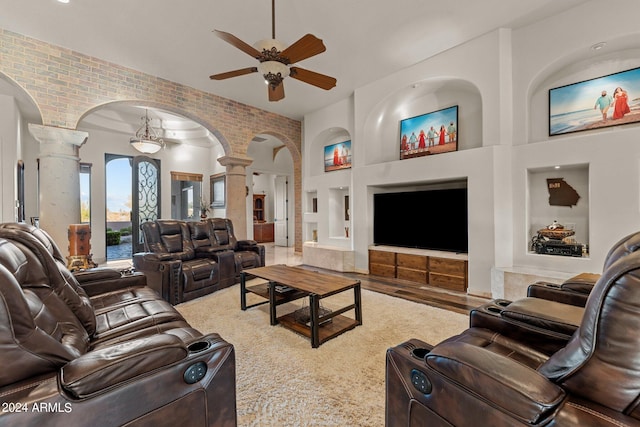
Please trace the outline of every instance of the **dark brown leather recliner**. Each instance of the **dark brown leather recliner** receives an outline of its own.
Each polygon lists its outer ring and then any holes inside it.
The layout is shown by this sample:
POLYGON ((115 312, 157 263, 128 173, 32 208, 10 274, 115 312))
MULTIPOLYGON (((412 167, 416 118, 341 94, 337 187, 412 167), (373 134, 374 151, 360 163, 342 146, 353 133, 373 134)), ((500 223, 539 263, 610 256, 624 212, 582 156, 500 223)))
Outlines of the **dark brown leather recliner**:
POLYGON ((473 327, 433 347, 416 338, 387 351, 386 396, 386 426, 393 426, 592 426, 640 426, 640 264, 640 252, 633 252, 614 261, 604 270, 589 296, 580 325, 565 346, 550 356, 529 345, 527 341, 510 338, 490 329, 473 327))
POLYGON ((259 245, 253 240, 238 240, 235 236, 231 220, 227 218, 211 218, 206 221, 210 224, 212 240, 215 239, 215 244, 221 249, 225 249, 233 251, 235 257, 236 267, 236 280, 239 280, 241 273, 245 270, 252 268, 260 267, 265 265, 265 249, 263 245, 259 245))
POLYGON ((234 235, 232 222, 228 219, 216 218, 200 222, 188 222, 177 220, 158 220, 141 224, 146 252, 133 254, 133 267, 148 276, 159 287, 158 292, 168 301, 175 304, 197 298, 237 283, 243 270, 264 265, 265 248, 252 240, 238 240, 234 235))
POLYGON ((145 252, 134 254, 133 259, 134 268, 164 286, 160 294, 168 301, 175 304, 203 296, 221 288, 220 283, 220 274, 217 256, 213 254, 208 257, 197 257, 191 238, 191 232, 186 222, 177 220, 157 220, 141 224, 141 229, 143 236, 145 252))
POLYGON ((144 275, 130 279, 109 274, 104 268, 95 272, 90 295, 66 268, 55 245, 40 230, 21 224, 1 224, 0 232, 0 392, 7 407, 0 412, 0 425, 41 426, 95 425, 106 426, 178 425, 209 426, 235 426, 235 363, 233 346, 214 333, 204 335, 190 326, 174 308, 144 284, 144 275))
MULTIPOLYGON (((594 273, 582 273, 565 280, 562 284, 557 284, 541 281, 530 285, 527 290, 527 296, 556 301, 561 303, 574 305, 584 307, 589 294, 600 276, 600 274, 594 273)), ((614 244, 609 251, 605 258, 603 269, 604 270, 621 256, 634 252, 640 248, 640 232, 635 232, 624 237, 614 244)))
MULTIPOLYGON (((470 326, 491 329, 509 337, 520 340, 526 340, 528 344, 549 355, 564 347, 580 324, 584 313, 584 305, 595 283, 600 278, 600 274, 584 273, 566 281, 561 286, 544 283, 537 283, 529 286, 527 297, 513 301, 501 299, 494 300, 471 311, 470 316, 470 326)), ((636 252, 640 247, 640 233, 633 233, 618 241, 610 250, 605 259, 604 270, 623 257, 636 252)))

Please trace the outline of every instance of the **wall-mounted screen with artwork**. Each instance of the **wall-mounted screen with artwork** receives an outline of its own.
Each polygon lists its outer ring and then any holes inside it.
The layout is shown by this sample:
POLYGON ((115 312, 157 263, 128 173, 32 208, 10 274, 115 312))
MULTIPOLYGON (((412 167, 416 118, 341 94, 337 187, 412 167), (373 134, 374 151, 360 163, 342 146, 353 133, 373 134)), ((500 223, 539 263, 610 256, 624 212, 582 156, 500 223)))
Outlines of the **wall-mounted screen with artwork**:
POLYGON ((556 88, 549 89, 549 136, 638 122, 640 121, 640 67, 556 88))
POLYGON ((405 119, 400 122, 400 159, 404 159, 417 157, 454 151, 458 150, 458 106, 453 106, 448 108, 405 119))
POLYGON ((325 172, 349 168, 351 168, 351 141, 345 141, 324 147, 324 168, 325 172))

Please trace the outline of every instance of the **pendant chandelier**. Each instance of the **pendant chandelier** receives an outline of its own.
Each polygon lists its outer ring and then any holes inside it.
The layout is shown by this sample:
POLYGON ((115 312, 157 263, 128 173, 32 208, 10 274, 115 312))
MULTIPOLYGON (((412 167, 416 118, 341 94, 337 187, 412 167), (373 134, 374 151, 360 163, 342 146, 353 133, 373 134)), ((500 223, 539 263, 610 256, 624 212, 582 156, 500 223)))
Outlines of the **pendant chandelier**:
POLYGON ((142 126, 137 130, 134 137, 130 138, 130 144, 137 150, 146 154, 152 154, 157 152, 165 146, 164 141, 159 137, 154 129, 150 125, 150 120, 148 114, 148 110, 145 110, 145 116, 141 118, 143 122, 142 126))

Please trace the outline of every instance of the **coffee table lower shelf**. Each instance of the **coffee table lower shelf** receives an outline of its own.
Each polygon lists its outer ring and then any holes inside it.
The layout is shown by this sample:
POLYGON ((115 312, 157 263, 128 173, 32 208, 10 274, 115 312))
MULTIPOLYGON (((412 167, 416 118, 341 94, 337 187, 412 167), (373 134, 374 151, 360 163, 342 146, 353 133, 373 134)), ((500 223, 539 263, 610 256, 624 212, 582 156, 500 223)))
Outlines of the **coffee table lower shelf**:
MULTIPOLYGON (((318 328, 318 341, 317 346, 347 331, 352 329, 361 324, 361 322, 345 316, 337 315, 332 318, 330 322, 321 323, 318 328)), ((312 340, 313 340, 312 331, 311 327, 297 320, 294 313, 292 312, 279 317, 277 320, 280 325, 312 340)))
MULTIPOLYGON (((268 283, 262 283, 250 286, 246 286, 243 295, 241 295, 241 308, 242 310, 269 303, 269 287, 268 283), (251 305, 247 305, 246 300, 246 293, 252 293, 260 296, 266 300, 260 301, 251 305)), ((287 292, 275 292, 275 299, 276 305, 282 304, 302 298, 306 297, 310 294, 307 292, 296 290, 291 290, 287 292)))
POLYGON ((280 265, 253 268, 249 273, 242 272, 240 286, 241 309, 244 310, 264 304, 269 304, 270 325, 279 324, 310 339, 312 347, 317 348, 320 344, 362 324, 361 292, 359 280, 347 279, 301 268, 280 265), (344 307, 327 311, 322 308, 320 301, 324 298, 343 292, 353 290, 353 303, 344 307), (277 317, 277 306, 289 302, 307 297, 309 304, 303 312, 306 322, 300 320, 300 310, 277 317), (254 277, 265 279, 267 283, 246 286, 246 278, 249 274, 254 277), (265 299, 248 305, 246 296, 249 292, 265 299), (342 315, 350 310, 354 315, 355 319, 342 315), (283 292, 277 292, 281 286, 287 290, 283 292))

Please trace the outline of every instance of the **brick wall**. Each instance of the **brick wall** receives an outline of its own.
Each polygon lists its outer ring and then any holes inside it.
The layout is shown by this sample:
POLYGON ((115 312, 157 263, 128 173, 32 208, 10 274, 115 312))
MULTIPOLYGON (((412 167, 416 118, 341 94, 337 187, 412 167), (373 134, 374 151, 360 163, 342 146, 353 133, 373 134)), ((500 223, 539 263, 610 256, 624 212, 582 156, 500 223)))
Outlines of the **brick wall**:
POLYGON ((116 101, 143 103, 151 107, 159 107, 188 117, 199 123, 215 134, 223 146, 227 156, 245 157, 248 145, 255 135, 263 133, 274 135, 283 141, 291 153, 294 163, 294 182, 296 195, 295 212, 295 246, 297 251, 302 249, 301 178, 301 122, 144 73, 12 32, 0 28, 0 72, 19 84, 34 100, 41 112, 44 125, 74 129, 83 116, 105 104, 116 101))

